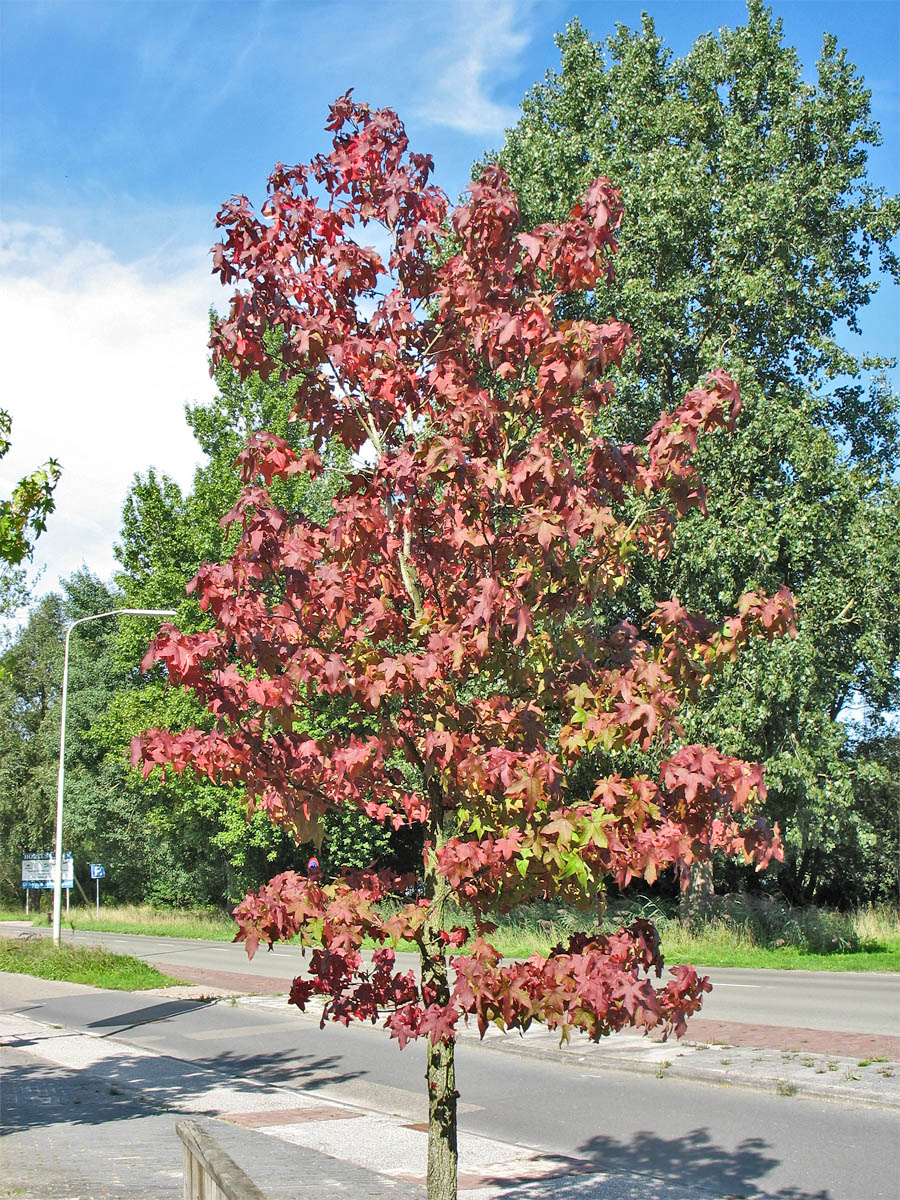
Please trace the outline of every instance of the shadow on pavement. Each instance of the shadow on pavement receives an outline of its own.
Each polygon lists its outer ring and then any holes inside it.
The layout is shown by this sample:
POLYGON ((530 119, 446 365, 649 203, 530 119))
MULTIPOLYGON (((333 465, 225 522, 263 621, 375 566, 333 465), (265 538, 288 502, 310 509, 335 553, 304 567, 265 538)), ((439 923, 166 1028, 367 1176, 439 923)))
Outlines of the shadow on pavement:
POLYGON ((3 1165, 0 1194, 37 1197, 47 1200, 85 1196, 126 1197, 131 1200, 177 1200, 183 1194, 181 1180, 181 1149, 172 1115, 147 1104, 101 1077, 33 1061, 30 1055, 5 1045, 0 1117, 3 1129, 3 1165))
POLYGON ((698 1191, 729 1200, 832 1200, 827 1190, 811 1192, 792 1186, 769 1192, 759 1182, 778 1162, 764 1138, 746 1138, 732 1151, 714 1143, 707 1128, 697 1128, 680 1137, 664 1138, 643 1130, 624 1143, 601 1135, 579 1147, 577 1168, 571 1159, 560 1157, 560 1169, 575 1168, 572 1174, 553 1179, 552 1192, 548 1192, 548 1180, 508 1179, 504 1200, 545 1200, 551 1193, 555 1200, 587 1200, 594 1197, 651 1200, 677 1200, 698 1191), (595 1172, 614 1177, 599 1186, 595 1172), (636 1181, 641 1180, 639 1191, 634 1190, 636 1181))
MULTIPOLYGON (((204 1106, 204 1093, 227 1087, 231 1095, 229 1106, 240 1112, 242 1094, 246 1095, 249 1108, 261 1092, 254 1078, 263 1058, 226 1052, 216 1055, 215 1067, 157 1055, 112 1054, 95 1063, 86 1071, 31 1060, 31 1055, 41 1055, 43 1038, 11 1038, 7 1044, 13 1060, 3 1072, 2 1122, 6 1133, 60 1123, 94 1125, 134 1117, 137 1105, 146 1113, 173 1109, 200 1113, 219 1111, 221 1101, 204 1106), (46 1086, 51 1077, 82 1079, 84 1091, 77 1100, 61 1107, 46 1086)), ((291 1077, 307 1088, 364 1077, 366 1071, 338 1072, 338 1058, 325 1056, 293 1055, 290 1065, 291 1077)))
POLYGON ((258 1054, 243 1054, 239 1056, 218 1052, 194 1059, 192 1065, 213 1071, 220 1071, 226 1076, 235 1071, 240 1071, 243 1079, 266 1085, 299 1088, 311 1092, 355 1079, 365 1078, 370 1073, 364 1068, 338 1072, 339 1065, 346 1066, 346 1056, 336 1055, 319 1056, 299 1053, 293 1046, 282 1050, 267 1048, 258 1054))

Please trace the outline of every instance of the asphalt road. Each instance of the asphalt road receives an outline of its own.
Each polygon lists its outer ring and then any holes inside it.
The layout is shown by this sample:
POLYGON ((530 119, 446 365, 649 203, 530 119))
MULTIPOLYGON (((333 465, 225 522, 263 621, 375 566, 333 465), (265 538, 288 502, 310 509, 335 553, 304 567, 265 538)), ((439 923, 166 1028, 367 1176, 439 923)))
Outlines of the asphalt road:
MULTIPOLYGON (((822 972, 704 968, 713 983, 713 992, 705 997, 701 1016, 707 1019, 895 1036, 900 1032, 900 974, 822 972)), ((97 944, 165 966, 176 976, 179 965, 288 980, 303 971, 303 960, 298 949, 279 945, 271 951, 261 950, 249 961, 243 945, 198 940, 64 930, 64 938, 87 944, 97 944)), ((416 966, 416 956, 398 954, 398 962, 406 969, 416 966)))
MULTIPOLYGON (((584 1158, 606 1171, 649 1177, 706 1190, 717 1198, 763 1197, 781 1200, 895 1200, 900 1167, 897 1112, 852 1105, 596 1069, 593 1065, 537 1061, 462 1043, 458 1048, 458 1086, 462 1097, 460 1123, 463 1130, 530 1147, 545 1154, 584 1158)), ((424 1112, 422 1047, 413 1043, 402 1052, 379 1030, 357 1027, 319 1029, 315 1019, 275 1005, 235 1006, 106 993, 55 996, 28 1004, 19 1010, 41 1022, 117 1039, 236 1076, 299 1089, 340 1103, 421 1120, 424 1112)))

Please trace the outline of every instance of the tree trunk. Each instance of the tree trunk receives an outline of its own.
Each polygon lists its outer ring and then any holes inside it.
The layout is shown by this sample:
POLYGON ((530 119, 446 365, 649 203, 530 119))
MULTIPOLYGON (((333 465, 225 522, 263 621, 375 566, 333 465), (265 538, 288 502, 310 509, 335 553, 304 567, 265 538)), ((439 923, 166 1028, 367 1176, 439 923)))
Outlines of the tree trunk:
POLYGON ((429 1100, 427 1190, 427 1200, 457 1200, 457 1094, 455 1085, 454 1040, 443 1041, 434 1046, 429 1039, 427 1077, 429 1100))
POLYGON ((713 862, 710 860, 696 862, 691 865, 688 884, 680 899, 680 915, 688 920, 702 917, 709 908, 714 894, 713 862))
MULTIPOLYGON (((455 1083, 455 1040, 442 1041, 434 1045, 428 1037, 428 1062, 426 1075, 429 1106, 428 1139, 427 1200, 457 1200, 457 1093, 455 1083)), ((421 977, 423 1001, 427 1004, 448 1005, 450 994, 446 946, 440 935, 445 926, 445 907, 451 891, 446 879, 437 872, 434 857, 428 856, 425 871, 425 885, 430 904, 421 945, 421 977)), ((438 799, 432 806, 432 845, 440 845, 443 838, 441 805, 438 799)))

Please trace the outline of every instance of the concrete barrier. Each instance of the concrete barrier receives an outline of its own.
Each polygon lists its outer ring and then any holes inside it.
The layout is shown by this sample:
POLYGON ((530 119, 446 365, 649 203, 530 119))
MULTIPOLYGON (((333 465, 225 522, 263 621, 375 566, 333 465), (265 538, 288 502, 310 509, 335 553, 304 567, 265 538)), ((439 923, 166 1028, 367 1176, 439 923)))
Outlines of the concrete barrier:
POLYGON ((195 1121, 187 1120, 176 1123, 176 1131, 183 1145, 184 1200, 267 1200, 266 1196, 245 1173, 229 1156, 209 1133, 195 1121))

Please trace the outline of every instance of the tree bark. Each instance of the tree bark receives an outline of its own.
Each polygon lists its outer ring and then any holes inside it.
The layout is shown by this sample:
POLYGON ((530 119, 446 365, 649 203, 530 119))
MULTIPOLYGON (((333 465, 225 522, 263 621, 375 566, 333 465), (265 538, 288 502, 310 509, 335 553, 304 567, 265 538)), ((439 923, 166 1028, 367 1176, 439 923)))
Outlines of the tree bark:
POLYGON ((711 859, 692 864, 687 888, 682 892, 680 903, 680 910, 682 917, 688 919, 702 916, 710 904, 714 895, 713 866, 711 859))
POLYGON ((442 1041, 434 1046, 429 1039, 427 1075, 429 1105, 427 1175, 427 1200, 456 1200, 458 1159, 457 1144, 457 1095, 455 1083, 454 1040, 442 1041))
MULTIPOLYGON (((433 1044, 429 1036, 427 1045, 428 1135, 427 1200, 457 1200, 457 1095, 455 1080, 455 1041, 451 1039, 433 1044)), ((422 989, 425 1002, 446 1005, 449 1000, 448 968, 441 942, 437 936, 441 922, 443 904, 443 900, 433 909, 422 953, 422 989)))
MULTIPOLYGON (((428 1130, 427 1200, 457 1200, 457 1094, 455 1082, 455 1039, 433 1043, 429 1037, 426 1075, 429 1111, 428 1130)), ((445 924, 445 907, 450 894, 449 883, 438 873, 434 857, 429 857, 425 871, 425 885, 430 907, 421 945, 421 978, 424 1003, 446 1005, 451 999, 445 945, 440 936, 445 924)), ((443 798, 435 790, 431 807, 430 833, 433 846, 440 845, 443 839, 443 798)))

